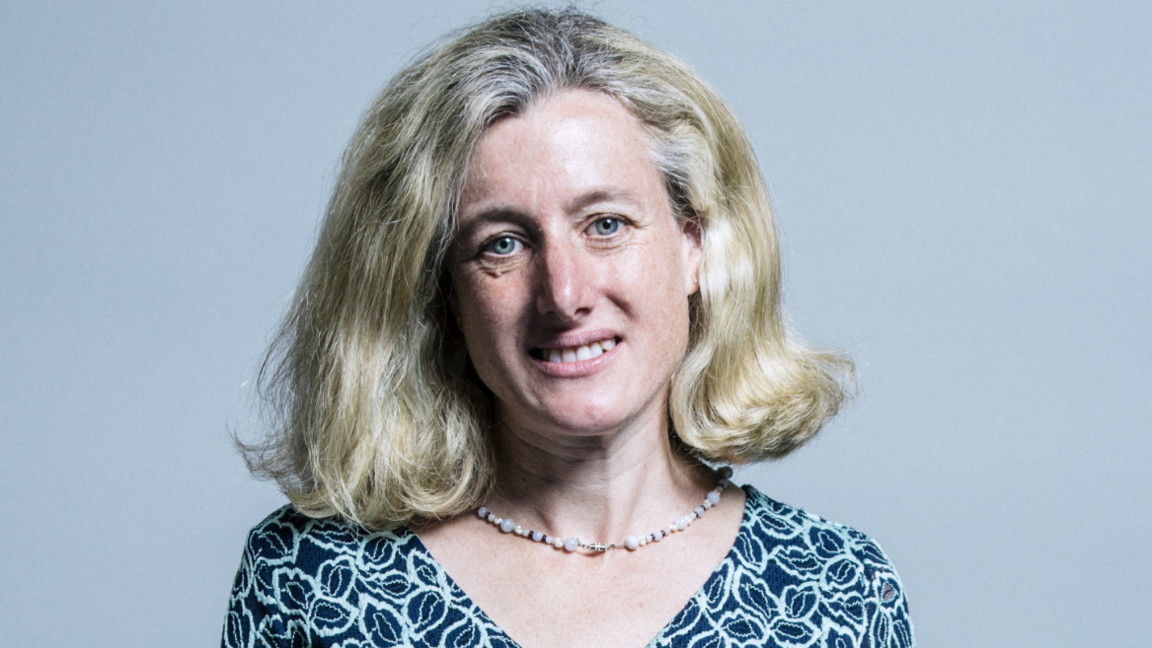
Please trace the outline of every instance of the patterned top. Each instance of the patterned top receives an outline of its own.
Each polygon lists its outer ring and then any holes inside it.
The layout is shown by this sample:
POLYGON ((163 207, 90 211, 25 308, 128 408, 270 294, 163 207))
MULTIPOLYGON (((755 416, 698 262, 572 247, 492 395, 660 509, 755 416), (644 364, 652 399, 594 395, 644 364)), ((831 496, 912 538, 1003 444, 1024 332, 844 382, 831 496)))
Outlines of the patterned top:
MULTIPOLYGON (((367 532, 334 518, 312 519, 285 505, 251 530, 233 588, 221 646, 368 648, 401 645, 412 646, 513 648, 518 645, 465 594, 430 554, 415 533, 405 527, 389 532, 367 532)), ((878 546, 860 532, 775 501, 746 485, 747 499, 743 519, 734 545, 707 581, 648 646, 696 648, 756 646, 854 648, 913 647, 914 641, 904 593, 896 572, 878 546)))

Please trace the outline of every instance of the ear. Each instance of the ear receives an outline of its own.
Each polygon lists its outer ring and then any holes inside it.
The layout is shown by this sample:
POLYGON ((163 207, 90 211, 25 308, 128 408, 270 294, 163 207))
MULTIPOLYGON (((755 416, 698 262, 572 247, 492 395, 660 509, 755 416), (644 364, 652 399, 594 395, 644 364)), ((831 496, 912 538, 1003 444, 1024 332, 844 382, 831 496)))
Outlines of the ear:
POLYGON ((700 264, 702 256, 702 229, 698 220, 694 217, 684 219, 679 222, 682 236, 682 259, 685 270, 685 283, 686 295, 694 294, 699 288, 699 280, 700 264))

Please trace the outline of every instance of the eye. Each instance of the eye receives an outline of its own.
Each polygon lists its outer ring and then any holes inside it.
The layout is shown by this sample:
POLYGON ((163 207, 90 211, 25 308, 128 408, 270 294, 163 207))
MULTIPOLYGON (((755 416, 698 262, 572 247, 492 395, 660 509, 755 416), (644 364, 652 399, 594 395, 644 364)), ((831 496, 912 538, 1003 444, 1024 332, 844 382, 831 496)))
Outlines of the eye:
POLYGON ((518 250, 521 244, 519 240, 511 236, 500 236, 487 242, 482 246, 481 251, 501 256, 506 256, 512 254, 518 250))
POLYGON ((593 229, 596 234, 600 236, 609 236, 616 233, 620 229, 621 225, 620 219, 611 217, 597 219, 593 225, 593 229))

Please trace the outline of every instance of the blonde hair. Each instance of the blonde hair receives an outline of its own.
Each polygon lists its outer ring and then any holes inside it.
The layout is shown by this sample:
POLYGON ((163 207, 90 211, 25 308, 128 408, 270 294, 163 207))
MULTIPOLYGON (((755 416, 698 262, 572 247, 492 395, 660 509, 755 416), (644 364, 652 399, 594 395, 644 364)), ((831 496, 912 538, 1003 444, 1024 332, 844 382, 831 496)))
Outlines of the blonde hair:
POLYGON ((454 233, 456 205, 469 156, 477 140, 497 119, 518 114, 549 93, 575 88, 604 92, 622 102, 654 136, 656 158, 678 218, 693 220, 703 236, 699 292, 692 296, 689 350, 672 380, 668 406, 673 430, 686 447, 703 459, 741 463, 783 456, 811 438, 838 409, 853 381, 852 363, 838 354, 815 351, 792 338, 781 321, 778 244, 768 196, 749 140, 726 102, 688 66, 621 29, 575 11, 524 10, 491 18, 420 58, 388 83, 367 113, 347 149, 317 245, 258 378, 272 430, 262 444, 241 446, 254 474, 274 478, 298 509, 312 516, 339 515, 369 527, 390 528, 409 521, 455 515, 478 503, 493 486, 495 459, 489 434, 489 395, 468 364, 460 334, 446 313, 443 262, 454 233))

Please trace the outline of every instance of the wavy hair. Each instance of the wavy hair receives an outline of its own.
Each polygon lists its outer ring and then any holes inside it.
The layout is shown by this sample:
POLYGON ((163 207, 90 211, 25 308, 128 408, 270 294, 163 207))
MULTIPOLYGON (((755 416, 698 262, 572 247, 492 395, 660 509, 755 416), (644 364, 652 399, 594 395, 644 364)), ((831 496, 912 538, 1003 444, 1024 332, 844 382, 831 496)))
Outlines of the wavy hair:
POLYGON ((524 10, 492 17, 417 59, 388 83, 366 114, 348 146, 317 243, 289 309, 260 371, 258 385, 270 431, 261 443, 240 446, 254 474, 275 479, 299 511, 314 516, 338 515, 371 528, 390 528, 409 521, 455 515, 478 503, 490 491, 495 476, 489 395, 473 372, 445 302, 444 261, 455 232, 455 212, 471 150, 488 128, 503 117, 519 114, 550 93, 576 88, 602 92, 617 99, 639 119, 654 139, 654 153, 677 218, 695 221, 703 239, 699 291, 690 298, 690 347, 672 379, 668 407, 672 431, 691 452, 706 460, 742 463, 783 456, 814 436, 853 388, 854 370, 847 357, 806 347, 786 330, 781 317, 778 242, 767 193, 750 141, 729 106, 690 67, 624 30, 577 11, 524 10))

